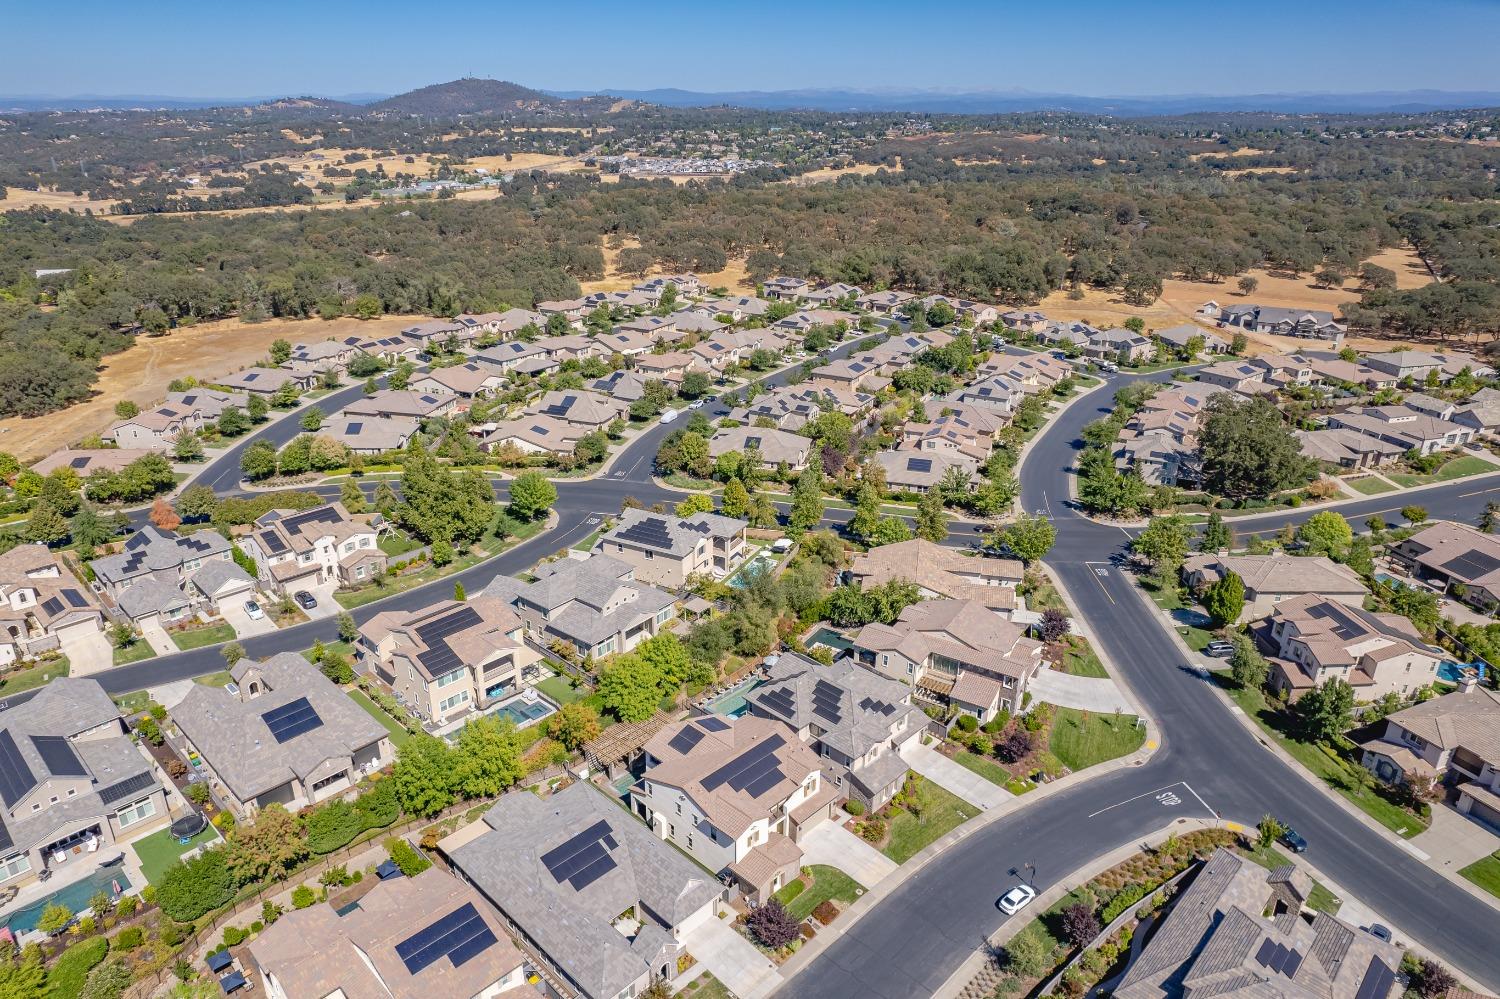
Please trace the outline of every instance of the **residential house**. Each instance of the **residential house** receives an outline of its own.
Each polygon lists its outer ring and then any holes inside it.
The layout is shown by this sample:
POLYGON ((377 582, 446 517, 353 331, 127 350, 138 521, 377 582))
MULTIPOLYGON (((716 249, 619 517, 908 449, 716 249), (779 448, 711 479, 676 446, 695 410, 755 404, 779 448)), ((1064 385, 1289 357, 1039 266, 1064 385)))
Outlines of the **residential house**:
POLYGON ((311 343, 298 343, 293 345, 289 359, 283 366, 299 371, 323 372, 331 371, 342 377, 347 371, 348 366, 360 351, 348 343, 332 339, 311 343))
POLYGON ((1204 367, 1198 370, 1198 381, 1203 384, 1241 393, 1254 393, 1267 391, 1269 387, 1265 384, 1266 369, 1244 360, 1225 360, 1204 367))
POLYGON ((351 516, 340 502, 301 511, 274 509, 261 516, 242 539, 241 549, 257 563, 257 578, 279 592, 289 593, 302 589, 358 585, 385 571, 387 558, 377 545, 377 515, 351 516))
POLYGON ((92 591, 73 577, 55 554, 42 544, 20 544, 0 554, 0 667, 31 659, 45 652, 60 650, 71 659, 74 675, 79 674, 82 662, 99 659, 105 667, 110 664, 109 648, 103 634, 104 614, 92 591), (92 656, 81 650, 92 650, 92 656))
POLYGON ((1500 539, 1463 524, 1440 522, 1426 527, 1397 544, 1391 551, 1392 558, 1417 577, 1441 585, 1445 591, 1461 594, 1464 600, 1488 612, 1500 605, 1500 539))
POLYGON ((650 352, 657 342, 657 338, 648 332, 637 330, 627 330, 622 326, 616 328, 613 332, 600 335, 596 340, 608 353, 632 357, 650 352))
POLYGON ((682 339, 678 334, 678 323, 683 314, 674 314, 666 317, 650 315, 623 322, 614 327, 615 332, 642 334, 650 338, 652 344, 682 339))
POLYGON ((454 412, 457 406, 457 397, 450 393, 425 393, 407 390, 395 390, 385 389, 346 405, 339 414, 346 418, 408 419, 422 421, 430 418, 446 416, 454 412))
POLYGON ((805 297, 810 289, 809 283, 803 279, 785 276, 777 276, 765 281, 762 286, 762 293, 766 298, 778 301, 798 301, 805 297))
POLYGON ((44 873, 68 875, 73 869, 92 865, 118 851, 109 849, 165 825, 169 820, 164 777, 147 752, 134 743, 116 705, 96 680, 64 677, 53 680, 25 701, 13 700, 0 718, 0 750, 6 758, 5 779, 0 788, 0 882, 12 890, 33 882, 44 873))
POLYGON ((482 711, 521 691, 523 686, 540 678, 538 664, 543 656, 524 641, 524 624, 501 598, 480 595, 466 601, 440 601, 413 611, 396 610, 378 613, 361 626, 356 647, 357 669, 374 674, 393 689, 404 705, 425 721, 440 725, 474 711, 482 711))
POLYGON ((454 395, 461 399, 473 399, 488 396, 506 384, 506 378, 488 366, 470 362, 460 365, 433 368, 413 376, 408 383, 409 391, 427 395, 454 395))
POLYGON ((699 278, 692 274, 676 274, 650 278, 633 286, 633 290, 649 297, 653 305, 659 302, 667 286, 673 286, 679 296, 696 297, 704 293, 705 287, 699 278))
POLYGON ((1190 443, 1179 443, 1169 435, 1147 434, 1128 436, 1128 432, 1123 432, 1112 453, 1117 470, 1124 472, 1134 472, 1149 486, 1160 485, 1185 488, 1195 486, 1201 479, 1202 471, 1195 437, 1190 443))
POLYGON ((595 338, 580 334, 571 334, 549 338, 538 343, 549 359, 559 363, 570 360, 582 360, 589 357, 603 357, 607 352, 605 346, 595 338))
POLYGON ((752 423, 762 418, 769 420, 777 430, 798 431, 824 411, 824 405, 853 417, 862 416, 874 403, 873 397, 859 393, 851 393, 824 383, 819 385, 782 386, 759 396, 752 403, 731 410, 729 418, 742 423, 752 423))
POLYGON ((774 470, 784 465, 789 470, 798 471, 805 468, 812 443, 808 438, 779 429, 740 426, 718 429, 708 441, 710 455, 715 458, 727 453, 736 452, 747 455, 752 453, 758 456, 761 467, 774 470))
POLYGON ((855 555, 847 572, 849 581, 867 589, 896 579, 915 583, 924 599, 948 598, 980 604, 1001 616, 1010 617, 1017 611, 1024 611, 1024 602, 1015 589, 1024 581, 1024 567, 1020 561, 983 556, 969 557, 956 550, 920 538, 877 547, 855 555))
POLYGON ((637 370, 619 369, 607 376, 594 381, 587 386, 590 391, 627 403, 631 403, 644 397, 649 379, 637 370))
POLYGON ((525 362, 548 358, 547 352, 541 344, 516 341, 509 341, 480 351, 471 356, 470 363, 491 368, 503 373, 515 371, 525 362))
POLYGON ((888 290, 858 295, 855 299, 856 308, 882 315, 892 315, 898 312, 902 307, 915 298, 913 294, 897 290, 888 290))
POLYGON ((1065 323, 1050 321, 1046 325, 1034 332, 1035 337, 1042 343, 1059 347, 1071 346, 1081 351, 1085 349, 1093 339, 1103 332, 1087 323, 1080 321, 1072 321, 1065 323))
POLYGON ((1381 736, 1362 744, 1364 766, 1386 783, 1408 782, 1426 790, 1441 778, 1457 789, 1456 809, 1500 834, 1500 695, 1479 686, 1472 673, 1461 680, 1458 690, 1391 713, 1384 719, 1385 729, 1381 736))
POLYGON ((401 336, 371 337, 354 335, 342 339, 344 344, 389 364, 394 364, 404 361, 415 361, 421 352, 420 348, 411 341, 401 336))
POLYGON ((1350 362, 1336 356, 1320 356, 1312 353, 1305 355, 1292 355, 1305 361, 1315 380, 1325 383, 1339 385, 1362 386, 1374 391, 1395 386, 1399 380, 1396 376, 1358 363, 1350 362))
POLYGON ((842 311, 821 309, 801 310, 776 321, 771 327, 776 330, 799 336, 803 336, 816 327, 832 327, 842 322, 848 327, 853 328, 858 321, 858 317, 842 311))
POLYGON ((751 296, 732 296, 723 298, 709 299, 696 306, 701 311, 707 310, 712 315, 729 315, 735 322, 765 316, 771 304, 763 299, 751 296))
POLYGON ((182 392, 168 392, 165 401, 166 406, 194 411, 205 424, 219 418, 225 410, 232 406, 243 410, 248 407, 249 396, 244 393, 229 393, 201 387, 196 387, 182 392))
POLYGON ((1373 468, 1402 457, 1406 452, 1402 445, 1343 428, 1310 431, 1296 430, 1294 434, 1300 442, 1302 454, 1324 464, 1353 470, 1373 468))
POLYGON ((711 314, 697 309, 689 309, 675 313, 672 321, 675 328, 669 335, 665 334, 657 338, 662 341, 675 341, 680 340, 691 334, 703 337, 719 333, 729 328, 711 314))
POLYGON ((987 723, 1000 712, 1020 711, 1031 680, 1047 666, 1041 656, 1043 644, 1026 636, 1025 628, 988 611, 980 602, 934 598, 906 607, 894 625, 868 624, 855 636, 850 653, 858 663, 886 677, 908 685, 917 699, 954 708, 987 723))
POLYGON ((97 558, 90 564, 101 590, 128 617, 137 623, 154 618, 162 624, 185 620, 202 611, 218 614, 221 603, 230 599, 246 600, 254 594, 255 580, 231 559, 231 542, 216 531, 207 529, 182 536, 147 523, 130 536, 119 553, 97 558))
POLYGON ((1048 327, 1051 321, 1043 313, 1032 310, 1011 310, 1001 314, 1000 318, 1003 325, 1008 329, 1023 333, 1036 333, 1048 327))
POLYGON ((1235 326, 1258 333, 1331 341, 1335 347, 1341 345, 1347 327, 1335 322, 1331 312, 1316 310, 1305 310, 1252 304, 1234 305, 1220 308, 1208 302, 1199 312, 1217 319, 1222 325, 1235 326))
POLYGON ((449 346, 461 346, 478 338, 479 331, 453 320, 439 319, 416 324, 401 331, 401 335, 422 353, 429 355, 444 352, 449 346))
POLYGON ((157 452, 153 449, 101 448, 95 449, 69 449, 56 451, 32 465, 30 470, 44 477, 59 468, 70 468, 81 479, 86 479, 95 471, 117 472, 139 458, 157 452))
POLYGON ((125 448, 159 451, 171 448, 179 436, 185 434, 192 435, 204 427, 203 417, 194 408, 165 404, 152 410, 141 412, 132 417, 113 423, 103 436, 125 448))
POLYGON ((432 999, 443 996, 495 999, 501 995, 520 996, 527 988, 527 959, 510 939, 498 914, 474 889, 441 868, 432 867, 413 877, 396 877, 381 881, 349 906, 317 905, 285 913, 247 943, 250 965, 258 972, 269 999, 337 996, 343 999, 432 999))
POLYGON ((1445 382, 1457 376, 1467 369, 1474 378, 1493 378, 1497 370, 1487 363, 1476 358, 1473 354, 1456 351, 1446 351, 1430 354, 1441 363, 1440 377, 1445 382))
POLYGON ((1476 436, 1483 435, 1495 436, 1500 429, 1500 400, 1477 402, 1471 400, 1455 408, 1452 417, 1453 422, 1473 430, 1476 436))
POLYGON ((1011 354, 996 353, 981 365, 976 373, 980 379, 1002 376, 1018 384, 1028 393, 1049 392, 1060 382, 1075 375, 1074 367, 1068 362, 1044 353, 1011 354))
POLYGON ((697 343, 685 352, 692 359, 691 366, 710 372, 717 376, 722 375, 730 366, 739 362, 744 355, 748 355, 749 351, 743 349, 739 344, 720 335, 697 343))
POLYGON ((993 446, 994 436, 1004 424, 1004 420, 991 411, 971 406, 959 406, 950 411, 945 407, 944 414, 927 423, 907 423, 902 429, 900 449, 929 453, 943 453, 951 457, 960 457, 978 466, 988 459, 993 446))
POLYGON ((1414 392, 1405 394, 1401 401, 1404 406, 1420 414, 1444 421, 1453 421, 1457 408, 1457 404, 1446 400, 1438 399, 1424 393, 1414 392))
POLYGON ((912 450, 903 448, 876 452, 872 458, 884 471, 887 488, 893 491, 924 494, 942 484, 949 472, 954 469, 967 478, 967 491, 975 489, 979 465, 976 459, 958 450, 912 450))
POLYGON ((635 359, 634 370, 642 376, 648 379, 654 378, 669 382, 680 382, 682 378, 699 361, 696 355, 683 352, 669 352, 660 354, 644 354, 635 359))
POLYGON ((1248 359, 1247 363, 1264 371, 1263 379, 1268 384, 1280 389, 1309 386, 1319 381, 1309 362, 1298 355, 1276 354, 1272 353, 1254 356, 1248 359))
POLYGON ((393 763, 395 754, 388 730, 329 680, 300 653, 286 651, 261 662, 243 658, 229 668, 235 688, 196 684, 172 710, 172 722, 185 755, 195 753, 216 797, 243 820, 274 802, 292 811, 347 795, 367 776, 393 763))
POLYGON ((496 576, 482 594, 501 597, 521 616, 534 640, 548 644, 556 642, 571 646, 579 657, 600 658, 629 650, 666 629, 676 615, 674 595, 635 580, 635 566, 597 553, 583 560, 568 559, 536 566, 537 580, 527 583, 506 575, 496 576))
POLYGON ((880 375, 877 362, 866 358, 852 358, 834 361, 816 368, 811 372, 811 381, 816 384, 827 384, 852 392, 876 392, 890 383, 890 379, 880 375))
POLYGON ((564 317, 572 328, 580 330, 584 327, 583 319, 589 308, 588 304, 583 298, 569 300, 547 301, 537 303, 536 311, 549 318, 554 315, 560 315, 564 317))
POLYGON ((797 653, 785 653, 768 667, 766 681, 745 695, 750 716, 784 722, 819 756, 824 778, 833 784, 841 796, 862 802, 871 812, 883 806, 901 789, 909 769, 900 754, 902 748, 915 742, 926 727, 927 717, 911 700, 909 687, 856 665, 848 656, 827 667, 797 653))
POLYGON ((411 437, 419 431, 421 424, 419 420, 409 417, 358 417, 351 419, 347 414, 329 420, 318 432, 318 436, 327 437, 345 446, 352 454, 373 455, 405 448, 411 437))
POLYGON ((262 396, 271 396, 289 384, 299 392, 309 390, 317 379, 316 375, 310 372, 297 372, 283 368, 250 367, 234 373, 214 379, 213 383, 231 391, 237 391, 262 396))
POLYGON ((491 453, 502 447, 512 446, 528 454, 543 454, 559 457, 573 456, 578 440, 593 430, 589 427, 570 423, 545 415, 532 415, 513 420, 483 425, 472 429, 479 432, 481 448, 491 453))
POLYGON ((525 410, 526 415, 543 415, 591 430, 602 430, 617 419, 625 419, 628 415, 628 402, 593 392, 578 390, 553 390, 545 394, 525 410))
POLYGON ((675 590, 681 588, 694 576, 724 578, 742 563, 747 552, 745 536, 746 521, 710 513, 700 513, 684 518, 659 514, 643 509, 625 509, 613 528, 599 537, 592 551, 610 556, 635 567, 635 579, 675 590))
POLYGON ((1366 355, 1365 360, 1366 365, 1378 371, 1387 373, 1399 380, 1411 379, 1417 382, 1424 381, 1429 373, 1438 372, 1441 378, 1443 366, 1442 360, 1436 356, 1424 352, 1409 350, 1402 350, 1366 355))
POLYGON ((1159 929, 1151 935, 1112 992, 1119 999, 1184 999, 1213 996, 1223 999, 1250 999, 1272 995, 1293 999, 1395 999, 1406 986, 1398 976, 1402 962, 1401 948, 1308 905, 1314 885, 1308 873, 1289 864, 1271 871, 1245 856, 1221 848, 1212 854, 1159 917, 1159 929))
POLYGON ((1308 690, 1336 677, 1349 683, 1360 701, 1373 701, 1393 692, 1406 697, 1434 682, 1444 653, 1426 644, 1407 619, 1397 614, 1376 613, 1313 593, 1283 600, 1273 610, 1264 639, 1277 650, 1271 661, 1270 685, 1294 701, 1308 690))
POLYGON ((1007 421, 1029 393, 1026 387, 1018 380, 1007 374, 998 374, 957 389, 948 398, 975 409, 984 409, 1007 421))
POLYGON ((711 715, 671 724, 644 745, 645 773, 629 791, 630 808, 659 836, 670 841, 718 876, 732 878, 750 900, 761 904, 798 876, 803 861, 802 834, 831 817, 831 805, 841 794, 823 777, 818 754, 798 739, 795 732, 783 721, 747 715, 733 720, 711 715))
POLYGON ((858 299, 865 294, 862 288, 844 283, 833 283, 805 293, 802 297, 807 301, 815 305, 835 305, 847 299, 858 299))
POLYGON ((508 793, 476 823, 459 830, 438 843, 460 875, 493 905, 507 925, 569 990, 583 999, 618 999, 641 994, 653 980, 677 981, 685 950, 681 935, 705 920, 715 919, 725 890, 713 877, 620 808, 616 801, 586 783, 576 783, 544 799, 528 792, 508 793))
POLYGON ((1351 606, 1361 606, 1367 593, 1362 578, 1352 570, 1323 556, 1292 556, 1279 552, 1269 555, 1235 555, 1207 553, 1190 555, 1181 570, 1185 584, 1197 593, 1232 573, 1240 578, 1244 586, 1244 608, 1234 623, 1257 620, 1270 614, 1283 600, 1311 595, 1318 596, 1351 606))
POLYGON ((1203 353, 1220 354, 1228 353, 1230 345, 1225 339, 1195 324, 1189 323, 1154 331, 1150 334, 1165 348, 1176 354, 1185 355, 1189 342, 1195 339, 1201 340, 1203 353))
POLYGON ((979 328, 988 327, 1000 319, 999 311, 995 306, 963 299, 957 299, 942 295, 932 295, 921 300, 923 306, 929 311, 939 303, 948 305, 954 312, 960 321, 967 319, 972 327, 979 328))
POLYGON ((1402 447, 1404 451, 1414 451, 1422 455, 1457 449, 1473 439, 1474 431, 1469 427, 1424 415, 1404 406, 1371 406, 1330 415, 1327 422, 1330 428, 1345 428, 1402 447))

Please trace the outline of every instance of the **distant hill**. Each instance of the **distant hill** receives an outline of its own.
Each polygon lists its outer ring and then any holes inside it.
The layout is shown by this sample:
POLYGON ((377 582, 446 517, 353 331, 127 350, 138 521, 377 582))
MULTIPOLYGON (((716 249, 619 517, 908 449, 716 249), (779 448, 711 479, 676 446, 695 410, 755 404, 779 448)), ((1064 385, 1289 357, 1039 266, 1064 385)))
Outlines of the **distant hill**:
POLYGON ((305 96, 284 98, 262 102, 254 106, 253 110, 262 111, 286 111, 316 113, 357 113, 365 110, 361 105, 334 99, 305 96))
POLYGON ((494 113, 529 107, 558 106, 566 102, 562 99, 506 81, 474 78, 463 79, 428 86, 389 98, 367 106, 366 111, 446 116, 450 115, 494 113))

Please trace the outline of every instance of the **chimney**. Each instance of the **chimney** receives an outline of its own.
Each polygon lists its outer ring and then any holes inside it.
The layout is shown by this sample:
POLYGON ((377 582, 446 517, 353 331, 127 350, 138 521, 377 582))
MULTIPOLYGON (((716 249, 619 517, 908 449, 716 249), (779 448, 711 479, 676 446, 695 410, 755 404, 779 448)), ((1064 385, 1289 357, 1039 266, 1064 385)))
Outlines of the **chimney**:
POLYGON ((1458 681, 1457 689, 1457 693, 1466 695, 1471 693, 1477 688, 1478 680, 1478 671, 1471 667, 1463 670, 1458 681))

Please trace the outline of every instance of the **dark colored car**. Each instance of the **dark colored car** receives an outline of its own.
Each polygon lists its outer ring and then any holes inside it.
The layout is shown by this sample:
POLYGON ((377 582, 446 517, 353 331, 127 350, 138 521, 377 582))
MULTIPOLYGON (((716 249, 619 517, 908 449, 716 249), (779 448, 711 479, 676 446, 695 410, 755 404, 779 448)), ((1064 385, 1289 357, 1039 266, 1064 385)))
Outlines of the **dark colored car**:
POLYGON ((1301 835, 1289 826, 1284 828, 1280 839, 1283 844, 1294 852, 1299 854, 1307 852, 1308 843, 1301 835))
POLYGON ((309 592, 304 590, 298 591, 294 594, 294 599, 299 606, 306 611, 317 607, 317 602, 314 596, 309 592))
POLYGON ((1392 931, 1387 927, 1381 924, 1375 923, 1367 927, 1367 932, 1378 939, 1387 942, 1392 942, 1393 936, 1392 931))

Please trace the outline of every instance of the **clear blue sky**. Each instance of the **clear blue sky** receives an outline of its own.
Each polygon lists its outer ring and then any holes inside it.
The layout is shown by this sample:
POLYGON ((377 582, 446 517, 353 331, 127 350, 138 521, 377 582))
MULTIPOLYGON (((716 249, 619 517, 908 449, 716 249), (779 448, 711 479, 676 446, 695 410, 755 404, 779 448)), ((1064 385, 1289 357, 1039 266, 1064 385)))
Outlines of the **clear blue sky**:
POLYGON ((1500 0, 1263 0, 1195 0, 931 0, 919 4, 874 0, 603 2, 486 0, 243 2, 81 0, 72 4, 18 3, 6 12, 0 95, 152 94, 194 97, 397 92, 466 75, 495 77, 545 89, 678 88, 697 90, 782 89, 813 87, 997 90, 1016 88, 1088 95, 1231 94, 1307 91, 1500 90, 1500 0))

